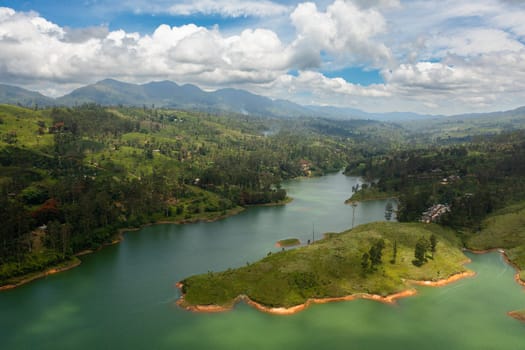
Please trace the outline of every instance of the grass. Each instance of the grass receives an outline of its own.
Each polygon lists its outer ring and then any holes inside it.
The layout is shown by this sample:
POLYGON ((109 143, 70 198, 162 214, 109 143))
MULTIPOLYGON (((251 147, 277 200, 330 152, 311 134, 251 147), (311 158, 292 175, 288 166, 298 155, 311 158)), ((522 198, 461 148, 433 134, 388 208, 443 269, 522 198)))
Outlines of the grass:
POLYGON ((304 247, 273 254, 255 263, 236 269, 193 276, 182 281, 185 295, 184 302, 188 305, 211 305, 230 306, 238 295, 246 295, 251 299, 266 306, 275 307, 289 307, 303 303, 310 298, 339 297, 359 293, 368 293, 386 296, 406 289, 405 280, 438 280, 466 270, 463 264, 467 259, 460 250, 460 241, 455 237, 454 232, 435 225, 390 223, 372 223, 338 234, 327 234, 326 238, 304 247), (427 239, 434 233, 438 238, 437 251, 434 257, 421 267, 417 267, 412 264, 415 244, 422 236, 427 239), (375 241, 382 238, 385 242, 383 253, 383 262, 375 271, 364 273, 361 264, 362 254, 367 252, 375 241), (397 246, 397 257, 395 263, 391 263, 394 241, 397 246))
MULTIPOLYGON (((467 245, 470 249, 477 250, 484 250, 496 248, 500 248, 504 249, 508 258, 521 270, 525 270, 525 201, 502 209, 491 215, 482 222, 482 228, 480 232, 472 234, 467 241, 467 245)), ((521 279, 525 280, 524 272, 521 271, 521 279)))
POLYGON ((0 146, 5 145, 8 141, 12 144, 33 148, 41 148, 53 145, 53 135, 47 133, 47 128, 52 126, 52 121, 49 117, 42 115, 40 111, 35 111, 20 107, 8 105, 0 105, 0 146), (44 133, 40 135, 38 122, 45 126, 42 130, 44 133))

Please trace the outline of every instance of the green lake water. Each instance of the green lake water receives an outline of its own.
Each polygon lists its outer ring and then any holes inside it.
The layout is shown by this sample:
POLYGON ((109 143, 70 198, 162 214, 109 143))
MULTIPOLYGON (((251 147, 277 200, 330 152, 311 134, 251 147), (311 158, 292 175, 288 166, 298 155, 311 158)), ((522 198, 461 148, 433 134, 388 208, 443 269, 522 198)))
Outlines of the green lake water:
MULTIPOLYGON (((0 349, 327 349, 525 349, 525 324, 505 315, 508 311, 525 308, 525 291, 513 281, 514 272, 497 253, 469 256, 473 261, 469 266, 477 275, 442 288, 420 287, 418 295, 400 300, 397 305, 388 305, 366 300, 315 305, 300 313, 290 316, 278 316, 262 313, 240 303, 230 312, 214 314, 197 314, 182 310, 174 304, 180 293, 175 287, 176 282, 192 274, 222 270, 252 262, 277 249, 273 246, 278 239, 296 237, 305 242, 312 237, 312 224, 317 240, 323 232, 340 232, 352 226, 352 207, 343 204, 358 179, 337 174, 319 178, 290 181, 285 185, 294 201, 286 206, 252 208, 236 216, 218 222, 183 225, 158 225, 127 233, 122 243, 82 258, 83 262, 78 268, 42 279, 16 289, 0 293, 0 349)), ((384 219, 385 201, 360 203, 355 210, 355 224, 384 219)))

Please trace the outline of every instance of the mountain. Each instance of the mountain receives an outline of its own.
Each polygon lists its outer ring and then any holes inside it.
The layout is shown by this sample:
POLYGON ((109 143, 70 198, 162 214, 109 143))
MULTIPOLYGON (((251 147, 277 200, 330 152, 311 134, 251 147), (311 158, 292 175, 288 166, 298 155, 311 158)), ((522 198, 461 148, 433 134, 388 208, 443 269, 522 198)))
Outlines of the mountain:
POLYGON ((88 103, 96 103, 102 105, 151 106, 181 109, 213 113, 232 113, 258 116, 279 117, 323 117, 333 119, 367 119, 407 124, 414 129, 429 124, 443 124, 469 120, 477 120, 479 124, 483 121, 487 126, 496 120, 507 122, 508 126, 525 125, 525 106, 511 111, 488 113, 468 114, 452 116, 429 115, 407 112, 369 113, 358 109, 329 106, 305 106, 284 100, 275 100, 243 90, 230 88, 207 92, 194 85, 189 84, 179 85, 171 81, 157 81, 144 84, 131 84, 112 79, 107 79, 79 88, 66 95, 56 99, 49 98, 39 93, 8 85, 0 85, 0 103, 17 104, 28 106, 44 106, 61 105, 70 106, 88 103))
POLYGON ((176 108, 181 109, 196 110, 206 112, 230 112, 242 114, 279 117, 313 115, 312 111, 306 108, 288 101, 274 100, 242 90, 234 89, 223 89, 211 92, 204 91, 196 86, 188 84, 182 86, 170 81, 159 81, 140 85, 125 83, 111 79, 106 79, 91 85, 79 88, 56 100, 57 104, 64 105, 73 105, 85 103, 94 103, 105 105, 151 106, 176 108))
POLYGON ((52 106, 56 102, 51 98, 45 96, 37 92, 30 91, 25 89, 14 86, 0 84, 0 103, 11 104, 17 104, 28 107, 41 106, 52 106))

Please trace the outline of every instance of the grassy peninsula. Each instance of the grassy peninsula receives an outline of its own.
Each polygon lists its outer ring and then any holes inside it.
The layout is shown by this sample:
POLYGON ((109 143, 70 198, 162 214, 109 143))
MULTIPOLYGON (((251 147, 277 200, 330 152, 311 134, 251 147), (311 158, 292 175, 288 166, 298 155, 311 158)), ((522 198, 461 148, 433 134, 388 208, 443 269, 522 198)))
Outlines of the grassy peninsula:
POLYGON ((519 271, 520 281, 525 282, 525 229, 525 202, 506 207, 490 215, 482 221, 480 232, 473 233, 467 242, 467 246, 472 249, 480 251, 500 248, 504 250, 507 257, 510 261, 519 271))
POLYGON ((434 224, 428 225, 413 223, 371 223, 337 234, 327 234, 325 238, 310 245, 273 254, 253 264, 221 272, 211 272, 186 278, 180 283, 184 297, 178 302, 181 306, 191 309, 196 306, 215 306, 226 308, 232 307, 237 298, 242 295, 263 306, 274 308, 288 308, 306 303, 310 299, 334 298, 363 293, 385 296, 401 292, 410 288, 408 281, 438 281, 467 271, 463 264, 468 260, 461 250, 461 243, 452 230, 434 224), (419 267, 414 265, 414 248, 420 239, 429 240, 431 236, 438 237, 433 259, 427 254, 427 261, 419 267), (363 255, 368 253, 372 247, 380 241, 384 243, 381 262, 372 267, 363 265, 363 255))

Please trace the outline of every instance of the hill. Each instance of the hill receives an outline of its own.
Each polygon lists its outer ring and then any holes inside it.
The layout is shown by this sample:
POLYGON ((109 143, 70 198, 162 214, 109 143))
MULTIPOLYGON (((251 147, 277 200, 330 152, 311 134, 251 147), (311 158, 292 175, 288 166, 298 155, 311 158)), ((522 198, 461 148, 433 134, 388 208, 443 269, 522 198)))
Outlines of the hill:
POLYGON ((32 107, 44 107, 51 106, 56 102, 51 98, 47 97, 37 92, 31 91, 14 86, 0 84, 0 103, 25 106, 25 107, 32 107))

